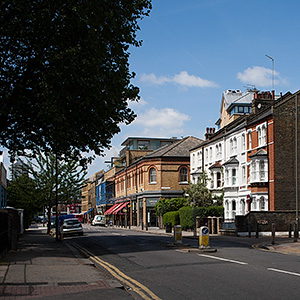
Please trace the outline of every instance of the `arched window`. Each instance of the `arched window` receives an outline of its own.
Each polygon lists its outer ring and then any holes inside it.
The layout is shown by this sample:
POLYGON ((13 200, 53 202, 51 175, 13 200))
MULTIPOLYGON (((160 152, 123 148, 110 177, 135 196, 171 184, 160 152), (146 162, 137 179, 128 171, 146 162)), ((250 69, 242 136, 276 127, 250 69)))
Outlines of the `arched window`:
POLYGON ((221 173, 222 172, 217 172, 217 188, 220 188, 222 186, 221 173))
POLYGON ((150 167, 149 174, 149 183, 156 183, 156 170, 153 166, 151 169, 150 167))
POLYGON ((246 204, 245 206, 245 201, 243 198, 241 201, 241 214, 244 215, 245 214, 245 210, 246 204))
POLYGON ((248 133, 248 142, 249 148, 247 149, 252 149, 252 138, 250 130, 248 133))
POLYGON ((227 199, 225 202, 225 211, 226 219, 229 219, 229 202, 227 199))
POLYGON ((233 141, 234 140, 230 139, 230 152, 232 155, 233 151, 233 141))
POLYGON ((262 144, 262 136, 261 129, 259 126, 258 131, 258 145, 261 146, 262 144))
POLYGON ((181 169, 180 167, 179 176, 179 181, 182 182, 186 182, 184 183, 188 182, 188 169, 186 167, 182 167, 181 169))
POLYGON ((234 167, 232 170, 232 185, 236 185, 236 170, 234 167))
POLYGON ((259 169, 260 181, 264 181, 265 179, 265 164, 263 160, 262 159, 259 163, 259 169))
POLYGON ((245 151, 246 149, 246 143, 245 134, 242 134, 242 150, 245 151))
POLYGON ((236 152, 237 150, 237 139, 238 138, 234 137, 233 142, 233 151, 236 152))
POLYGON ((236 215, 236 202, 234 199, 232 202, 232 219, 234 219, 236 215))
POLYGON ((262 196, 259 201, 259 210, 265 210, 265 200, 263 196, 262 196))
POLYGON ((262 131, 261 135, 262 135, 261 139, 262 145, 265 145, 266 143, 266 127, 264 124, 262 127, 262 131))
POLYGON ((229 170, 227 169, 225 170, 225 174, 226 186, 230 185, 229 184, 229 170))

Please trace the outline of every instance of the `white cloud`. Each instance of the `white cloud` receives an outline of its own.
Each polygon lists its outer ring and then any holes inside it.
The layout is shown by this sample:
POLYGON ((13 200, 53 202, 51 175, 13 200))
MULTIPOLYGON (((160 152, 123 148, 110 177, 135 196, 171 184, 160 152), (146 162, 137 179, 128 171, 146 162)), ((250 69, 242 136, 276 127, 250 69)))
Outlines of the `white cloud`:
POLYGON ((144 113, 138 115, 137 119, 133 122, 132 126, 142 129, 139 133, 140 135, 149 136, 154 136, 167 137, 175 135, 179 135, 184 132, 183 128, 185 122, 190 120, 189 116, 185 114, 175 110, 172 108, 166 108, 160 109, 152 108, 144 113))
MULTIPOLYGON (((248 68, 241 73, 240 71, 237 75, 237 78, 243 82, 244 83, 253 84, 258 87, 267 87, 272 85, 272 70, 264 67, 257 66, 253 66, 248 68)), ((286 84, 285 80, 281 78, 279 73, 280 72, 274 71, 274 84, 286 84)))
POLYGON ((178 84, 182 86, 195 87, 215 87, 219 86, 214 82, 194 75, 190 75, 185 71, 183 71, 171 77, 162 76, 158 77, 154 74, 142 74, 140 78, 142 82, 147 82, 160 85, 160 84, 169 83, 173 83, 178 84))
POLYGON ((128 106, 132 109, 134 109, 147 105, 147 102, 142 98, 138 101, 128 101, 128 106))

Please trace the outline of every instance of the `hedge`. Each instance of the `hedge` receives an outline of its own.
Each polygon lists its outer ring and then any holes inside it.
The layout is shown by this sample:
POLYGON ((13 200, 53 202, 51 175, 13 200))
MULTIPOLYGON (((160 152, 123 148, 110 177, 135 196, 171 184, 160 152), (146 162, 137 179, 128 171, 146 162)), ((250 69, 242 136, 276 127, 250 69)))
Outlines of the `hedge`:
POLYGON ((170 211, 172 212, 168 212, 163 215, 163 223, 164 225, 169 222, 172 223, 172 226, 178 225, 180 224, 179 211, 170 211))
MULTIPOLYGON (((194 224, 194 208, 190 206, 186 207, 179 208, 179 212, 180 224, 181 225, 183 230, 185 230, 193 228, 194 224)), ((210 216, 218 217, 222 217, 223 215, 223 210, 224 210, 223 206, 210 206, 208 207, 196 207, 196 216, 202 218, 210 216)))

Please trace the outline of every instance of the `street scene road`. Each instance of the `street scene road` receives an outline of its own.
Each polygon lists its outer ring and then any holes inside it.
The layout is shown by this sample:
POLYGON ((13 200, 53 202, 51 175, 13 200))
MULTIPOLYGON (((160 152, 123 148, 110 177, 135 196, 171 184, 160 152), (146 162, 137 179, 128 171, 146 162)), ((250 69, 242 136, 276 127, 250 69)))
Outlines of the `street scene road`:
POLYGON ((65 242, 77 245, 86 250, 91 256, 96 257, 112 266, 116 267, 121 273, 138 282, 144 287, 146 287, 160 299, 200 299, 204 298, 217 299, 299 299, 300 289, 300 256, 263 251, 252 245, 259 243, 266 242, 268 238, 254 239, 256 238, 214 236, 210 238, 211 247, 218 250, 214 253, 200 251, 198 247, 198 239, 184 238, 182 246, 174 246, 172 236, 158 235, 132 230, 86 226, 84 237, 65 238, 65 242))

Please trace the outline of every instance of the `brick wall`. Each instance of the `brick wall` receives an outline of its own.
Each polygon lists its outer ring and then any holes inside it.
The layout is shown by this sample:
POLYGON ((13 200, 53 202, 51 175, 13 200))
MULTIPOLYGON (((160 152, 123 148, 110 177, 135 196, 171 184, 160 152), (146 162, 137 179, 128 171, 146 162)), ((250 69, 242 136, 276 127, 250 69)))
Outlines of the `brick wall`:
MULTIPOLYGON (((296 208, 296 196, 295 189, 296 191, 295 172, 296 168, 295 161, 296 163, 295 150, 295 100, 296 94, 294 94, 274 107, 274 134, 276 143, 275 144, 275 181, 274 194, 276 200, 274 210, 291 210, 296 208)), ((298 96, 298 142, 300 135, 300 112, 299 108, 300 96, 298 96)), ((299 183, 300 177, 299 166, 298 168, 298 189, 300 188, 299 183)), ((300 159, 299 150, 298 150, 298 163, 300 159)))
POLYGON ((248 232, 249 228, 249 217, 250 219, 251 229, 252 233, 256 231, 256 224, 258 223, 260 233, 261 232, 268 232, 272 231, 272 223, 275 223, 275 228, 277 232, 283 231, 285 232, 289 230, 290 224, 295 224, 295 211, 266 211, 264 212, 251 212, 245 216, 236 216, 235 221, 236 232, 248 232))

